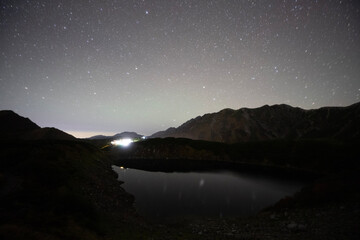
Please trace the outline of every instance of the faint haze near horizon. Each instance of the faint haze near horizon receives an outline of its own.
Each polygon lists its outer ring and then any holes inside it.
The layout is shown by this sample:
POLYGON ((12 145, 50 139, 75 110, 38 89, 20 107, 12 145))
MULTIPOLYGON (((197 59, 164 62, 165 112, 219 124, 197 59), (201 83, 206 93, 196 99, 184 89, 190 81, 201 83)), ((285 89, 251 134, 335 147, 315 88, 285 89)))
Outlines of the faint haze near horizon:
POLYGON ((353 0, 334 1, 290 0, 286 1, 218 0, 197 1, 193 0, 142 0, 138 1, 112 0, 97 1, 89 0, 60 0, 55 2, 46 0, 18 1, 0 1, 0 109, 10 109, 44 127, 55 127, 75 135, 90 132, 118 133, 125 131, 133 131, 147 135, 172 127, 176 127, 192 118, 226 108, 238 109, 243 107, 254 108, 266 105, 285 104, 306 109, 312 109, 327 106, 346 106, 360 101, 360 2, 353 0))
POLYGON ((97 135, 112 136, 116 134, 116 132, 104 132, 88 131, 65 131, 69 134, 77 138, 89 138, 97 135))

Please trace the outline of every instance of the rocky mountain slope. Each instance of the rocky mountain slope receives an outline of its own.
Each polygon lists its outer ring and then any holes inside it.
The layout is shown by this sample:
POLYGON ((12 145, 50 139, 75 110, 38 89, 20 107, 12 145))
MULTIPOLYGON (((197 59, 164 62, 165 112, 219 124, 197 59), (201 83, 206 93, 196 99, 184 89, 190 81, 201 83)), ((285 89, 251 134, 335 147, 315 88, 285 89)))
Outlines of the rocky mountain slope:
POLYGON ((243 108, 238 110, 226 109, 216 113, 206 114, 190 120, 186 122, 177 128, 170 128, 165 131, 157 132, 150 137, 155 138, 171 137, 182 138, 230 143, 254 141, 263 141, 283 139, 320 138, 349 139, 359 139, 360 133, 360 102, 347 107, 325 107, 313 110, 306 110, 285 105, 276 105, 270 106, 266 105, 262 107, 253 109, 243 108))

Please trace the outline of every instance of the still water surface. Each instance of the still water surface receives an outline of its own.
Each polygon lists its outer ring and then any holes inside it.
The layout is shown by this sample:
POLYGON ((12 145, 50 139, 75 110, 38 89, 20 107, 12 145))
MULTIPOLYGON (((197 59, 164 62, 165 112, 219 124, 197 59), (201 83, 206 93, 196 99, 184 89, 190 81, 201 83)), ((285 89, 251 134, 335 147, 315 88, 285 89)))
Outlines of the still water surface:
POLYGON ((235 216, 247 216, 255 214, 260 210, 276 202, 283 197, 291 195, 300 190, 304 184, 298 181, 282 180, 273 177, 250 174, 238 173, 229 171, 213 172, 176 172, 170 173, 158 172, 154 172, 132 169, 123 169, 117 166, 113 166, 114 171, 118 173, 118 180, 123 181, 123 188, 135 197, 135 205, 140 215, 152 218, 183 217, 192 216, 212 217, 235 216))

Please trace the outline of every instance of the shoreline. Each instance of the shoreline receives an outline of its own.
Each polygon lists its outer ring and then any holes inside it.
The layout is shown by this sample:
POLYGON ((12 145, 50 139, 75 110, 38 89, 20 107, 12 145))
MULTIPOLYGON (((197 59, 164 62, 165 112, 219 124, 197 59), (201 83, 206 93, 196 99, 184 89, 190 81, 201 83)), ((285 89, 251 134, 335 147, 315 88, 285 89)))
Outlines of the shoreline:
POLYGON ((200 172, 223 171, 228 171, 226 170, 242 173, 250 173, 267 176, 270 175, 282 179, 290 179, 307 180, 312 181, 321 177, 325 174, 320 174, 315 172, 303 169, 270 165, 256 164, 247 163, 243 162, 229 161, 204 160, 190 159, 183 159, 179 158, 175 159, 160 159, 138 158, 130 158, 124 159, 124 158, 113 161, 113 165, 142 170, 154 172, 165 172, 169 173, 174 172, 200 172))

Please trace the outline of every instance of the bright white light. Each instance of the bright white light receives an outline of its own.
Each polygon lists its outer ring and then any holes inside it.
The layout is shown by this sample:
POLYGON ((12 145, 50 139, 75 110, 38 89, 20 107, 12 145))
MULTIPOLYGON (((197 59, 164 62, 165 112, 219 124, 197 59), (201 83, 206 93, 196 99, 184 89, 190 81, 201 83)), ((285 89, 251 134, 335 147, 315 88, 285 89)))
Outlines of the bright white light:
POLYGON ((115 140, 110 143, 113 145, 114 145, 126 147, 130 145, 133 141, 133 140, 129 138, 125 138, 123 139, 115 140))

